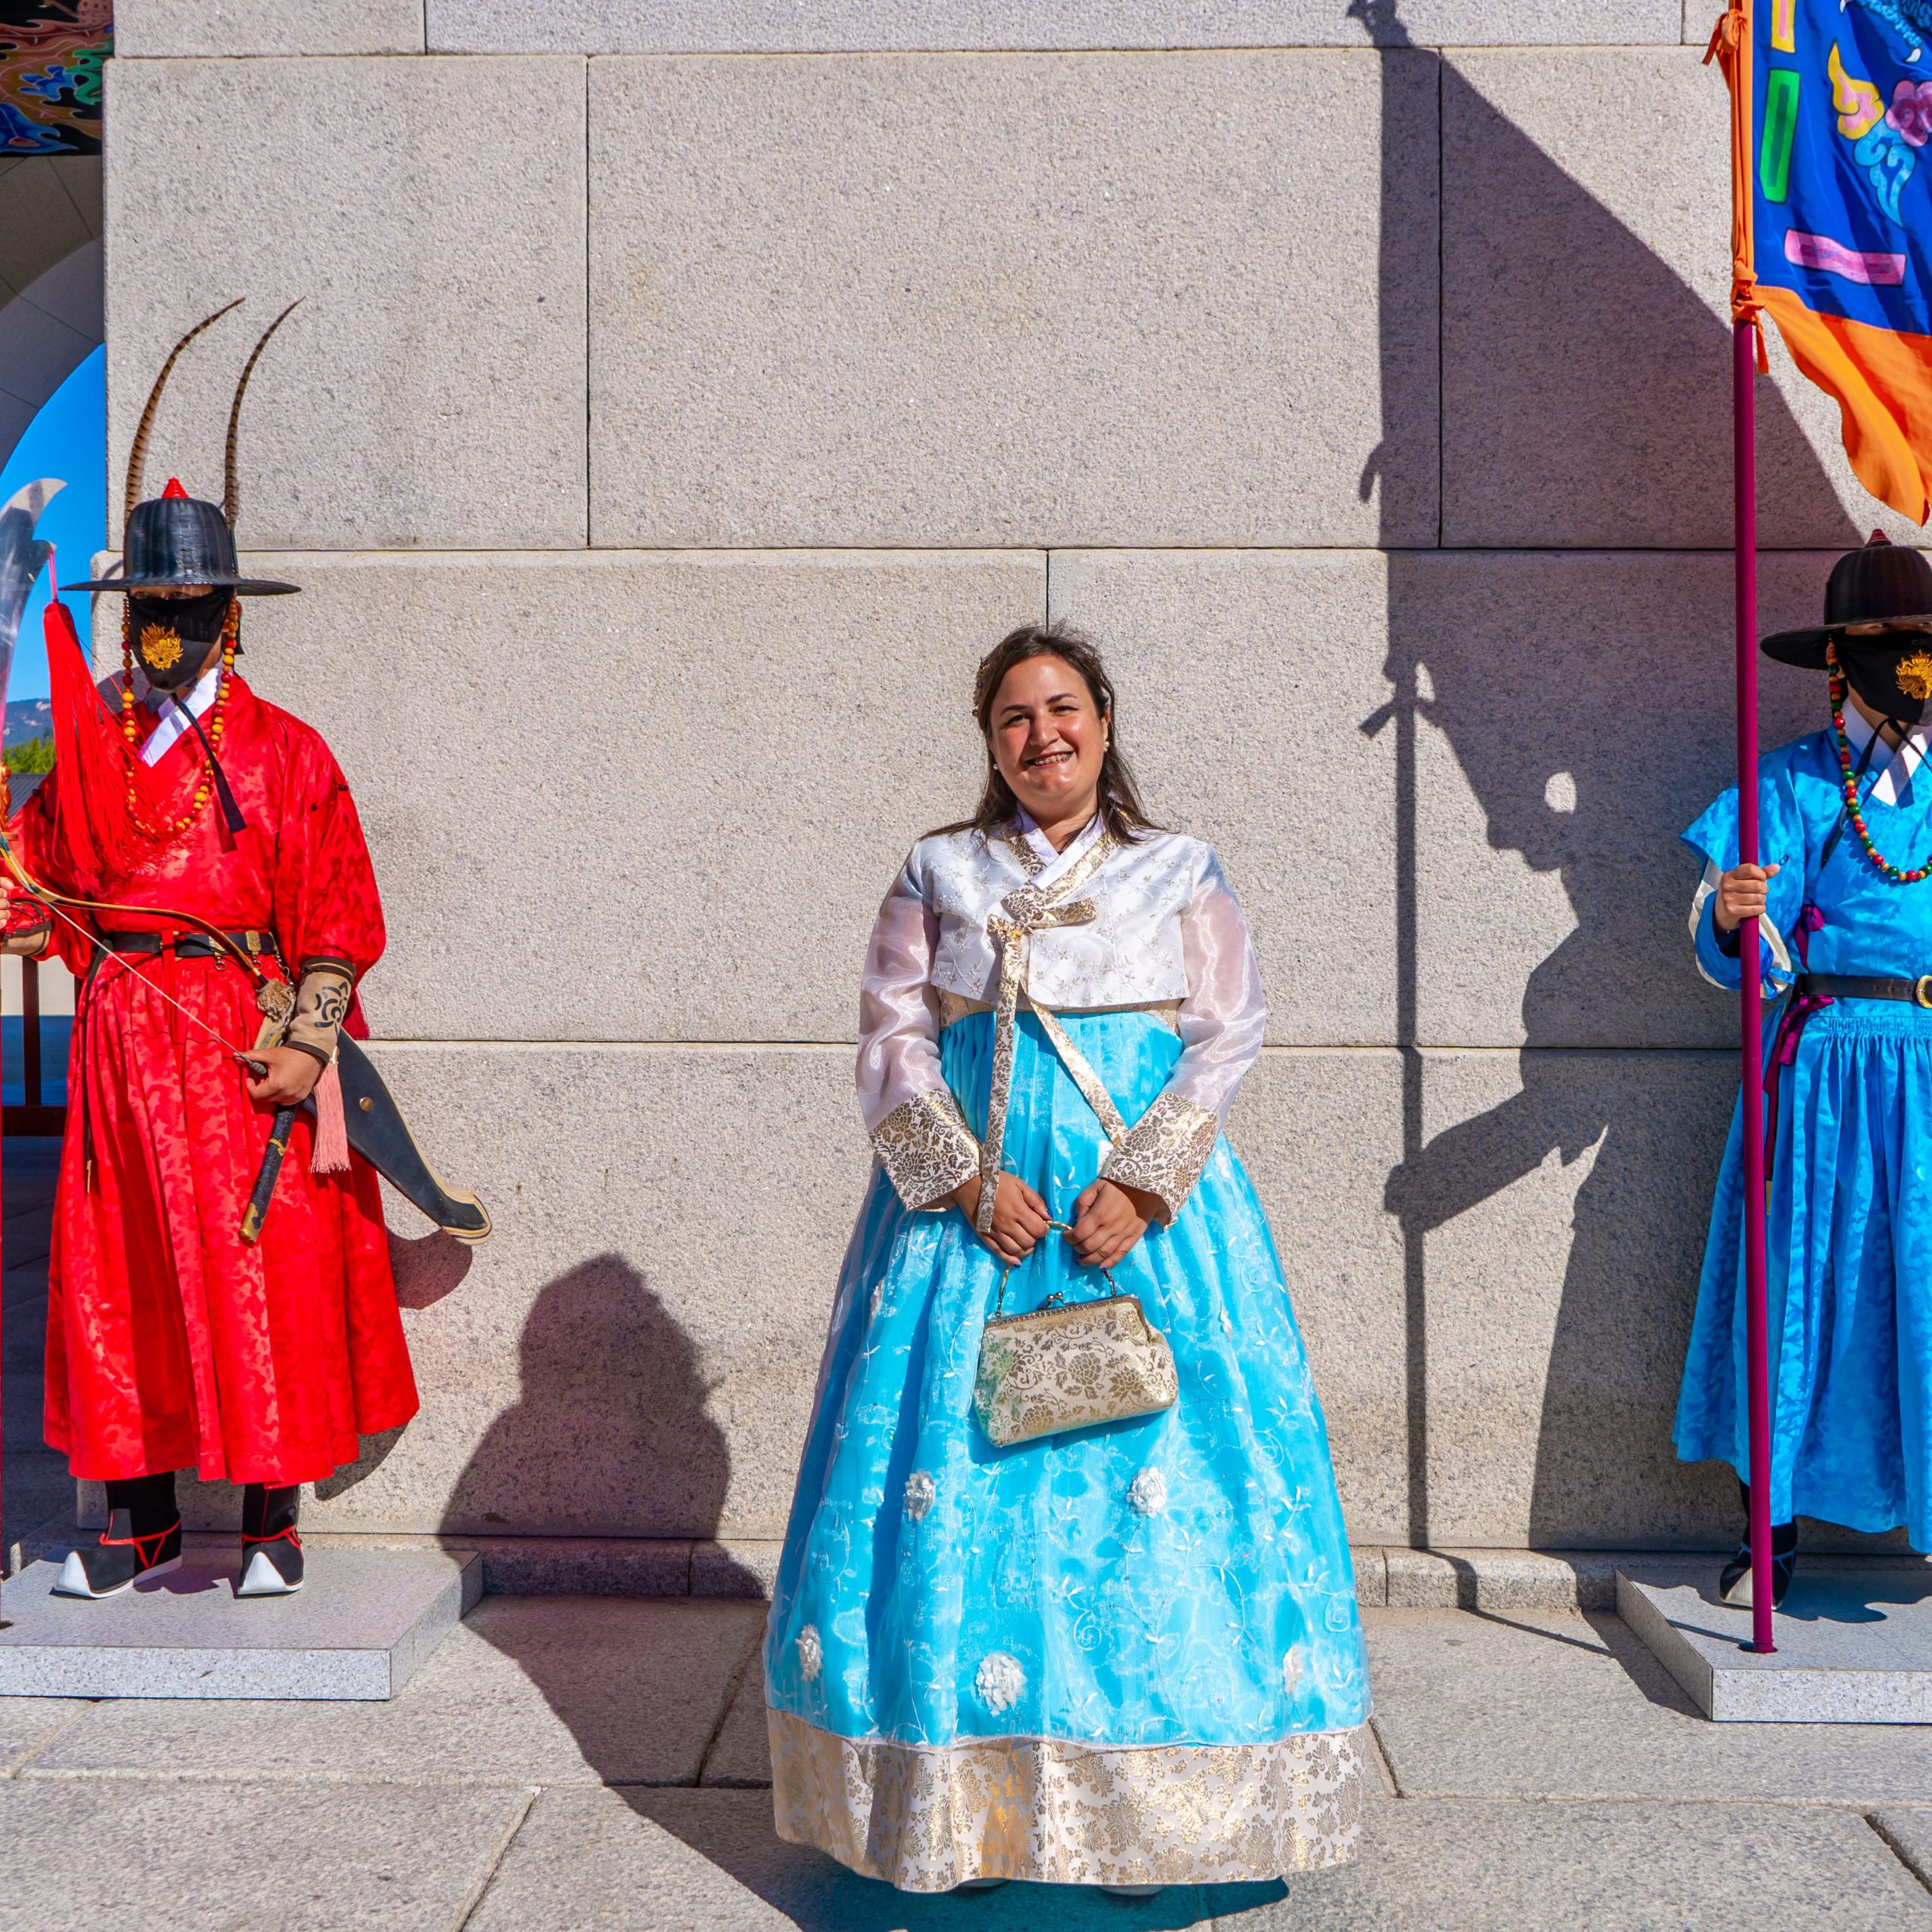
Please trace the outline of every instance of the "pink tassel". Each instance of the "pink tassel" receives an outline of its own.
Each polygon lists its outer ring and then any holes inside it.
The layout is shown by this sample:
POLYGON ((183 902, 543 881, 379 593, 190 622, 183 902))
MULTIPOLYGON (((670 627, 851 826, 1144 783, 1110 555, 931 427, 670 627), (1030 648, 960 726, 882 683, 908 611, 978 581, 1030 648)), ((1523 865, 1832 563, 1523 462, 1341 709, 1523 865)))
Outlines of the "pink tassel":
POLYGON ((342 1090, 337 1066, 332 1060, 325 1068, 313 1091, 316 1117, 310 1165, 312 1172, 321 1174, 347 1171, 349 1162, 342 1090))

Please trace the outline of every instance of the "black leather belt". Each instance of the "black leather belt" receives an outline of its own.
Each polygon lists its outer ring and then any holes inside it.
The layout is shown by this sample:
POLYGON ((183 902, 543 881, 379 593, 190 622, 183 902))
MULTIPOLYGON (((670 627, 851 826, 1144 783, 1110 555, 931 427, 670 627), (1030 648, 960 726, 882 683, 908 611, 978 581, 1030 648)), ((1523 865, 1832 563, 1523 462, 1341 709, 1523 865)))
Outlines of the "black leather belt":
POLYGON ((1835 998, 1872 999, 1903 1002, 1932 1010, 1932 974, 1912 978, 1872 977, 1839 974, 1807 973, 1795 977, 1792 990, 1798 998, 1823 996, 1835 998))
MULTIPOLYGON (((213 938, 205 934, 192 931, 174 935, 149 931, 106 932, 100 936, 106 949, 118 955, 156 955, 170 950, 179 958, 197 958, 226 955, 213 938)), ((274 934, 263 929, 247 929, 224 934, 235 949, 252 957, 263 955, 280 958, 274 934)))

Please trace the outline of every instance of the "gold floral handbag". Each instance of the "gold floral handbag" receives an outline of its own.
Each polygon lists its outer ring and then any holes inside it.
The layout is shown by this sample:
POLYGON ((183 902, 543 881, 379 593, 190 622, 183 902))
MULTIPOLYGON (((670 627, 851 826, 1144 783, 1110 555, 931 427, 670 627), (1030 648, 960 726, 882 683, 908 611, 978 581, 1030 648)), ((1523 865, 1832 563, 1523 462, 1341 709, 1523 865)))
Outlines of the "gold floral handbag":
MULTIPOLYGON (((1002 1275, 995 1311, 983 1331, 974 1398, 976 1411, 989 1438, 1003 1448, 1057 1432, 1155 1414, 1174 1405, 1179 1388, 1173 1354, 1164 1335, 1146 1319, 1138 1297, 1119 1291, 1109 1271, 1101 1271, 1110 1294, 1089 1301, 1069 1303, 1057 1292, 1033 1312, 1007 1318, 1001 1312, 1011 1266, 1002 1275)), ((1067 1225, 1054 1221, 1050 1226, 1069 1235, 1067 1225)))

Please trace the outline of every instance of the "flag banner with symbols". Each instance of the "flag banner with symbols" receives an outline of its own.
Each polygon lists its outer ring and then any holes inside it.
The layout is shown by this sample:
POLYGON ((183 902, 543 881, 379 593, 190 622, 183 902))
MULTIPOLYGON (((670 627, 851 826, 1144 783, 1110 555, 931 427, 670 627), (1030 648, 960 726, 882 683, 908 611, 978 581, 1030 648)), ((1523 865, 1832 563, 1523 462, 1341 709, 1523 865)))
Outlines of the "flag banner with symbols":
POLYGON ((1932 0, 1737 0, 1719 23, 1712 50, 1723 62, 1733 97, 1734 312, 1768 315, 1801 371, 1840 402, 1844 445, 1857 476, 1872 495, 1923 524, 1932 487, 1932 0))

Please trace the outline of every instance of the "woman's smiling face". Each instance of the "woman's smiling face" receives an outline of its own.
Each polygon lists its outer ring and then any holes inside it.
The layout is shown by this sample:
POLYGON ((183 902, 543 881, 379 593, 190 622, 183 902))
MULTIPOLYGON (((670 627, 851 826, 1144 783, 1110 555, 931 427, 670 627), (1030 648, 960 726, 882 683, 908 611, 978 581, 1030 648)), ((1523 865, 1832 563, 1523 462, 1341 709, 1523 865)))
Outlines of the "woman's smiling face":
POLYGON ((1005 675, 996 694, 990 712, 990 744, 997 768, 1021 804, 1036 821, 1049 825, 1092 814, 1107 739, 1107 721, 1081 675, 1057 655, 1042 655, 1024 660, 1005 675))

